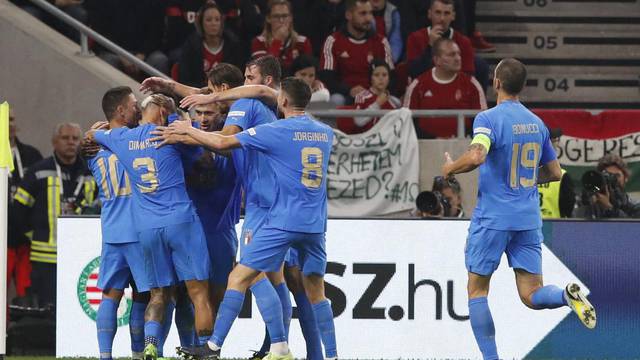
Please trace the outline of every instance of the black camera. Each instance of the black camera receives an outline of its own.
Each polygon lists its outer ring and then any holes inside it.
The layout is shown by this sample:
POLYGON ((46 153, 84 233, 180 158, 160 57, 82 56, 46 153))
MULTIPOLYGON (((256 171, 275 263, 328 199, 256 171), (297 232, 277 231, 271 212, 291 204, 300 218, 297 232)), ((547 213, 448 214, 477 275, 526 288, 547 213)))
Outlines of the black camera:
POLYGON ((450 216, 451 210, 451 206, 447 198, 442 195, 439 191, 422 191, 418 196, 416 200, 417 207, 422 213, 426 213, 432 216, 450 216))
POLYGON ((618 186, 618 184, 616 176, 606 171, 601 171, 589 170, 583 174, 582 179, 582 185, 585 192, 588 196, 592 196, 598 193, 605 193, 605 188, 608 186, 610 190, 616 189, 618 186))
POLYGON ((590 203, 589 199, 598 193, 605 194, 607 187, 609 192, 609 199, 614 209, 619 209, 623 208, 627 205, 629 200, 624 191, 620 186, 616 175, 603 170, 604 171, 599 171, 591 170, 584 173, 581 180, 583 188, 582 195, 582 201, 586 204, 590 203))

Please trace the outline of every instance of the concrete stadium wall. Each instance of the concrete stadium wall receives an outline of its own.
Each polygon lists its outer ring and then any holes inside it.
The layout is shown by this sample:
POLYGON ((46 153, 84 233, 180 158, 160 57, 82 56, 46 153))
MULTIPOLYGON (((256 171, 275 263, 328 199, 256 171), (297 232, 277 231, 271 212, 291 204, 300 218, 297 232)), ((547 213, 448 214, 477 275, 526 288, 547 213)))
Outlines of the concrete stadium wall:
POLYGON ((0 102, 7 101, 14 110, 20 130, 18 136, 22 141, 35 146, 46 156, 52 154, 51 135, 56 124, 62 122, 78 122, 85 130, 93 122, 104 119, 100 105, 102 95, 109 87, 125 85, 137 90, 139 85, 133 80, 96 57, 83 57, 78 55, 79 46, 29 15, 6 0, 0 0, 0 102))

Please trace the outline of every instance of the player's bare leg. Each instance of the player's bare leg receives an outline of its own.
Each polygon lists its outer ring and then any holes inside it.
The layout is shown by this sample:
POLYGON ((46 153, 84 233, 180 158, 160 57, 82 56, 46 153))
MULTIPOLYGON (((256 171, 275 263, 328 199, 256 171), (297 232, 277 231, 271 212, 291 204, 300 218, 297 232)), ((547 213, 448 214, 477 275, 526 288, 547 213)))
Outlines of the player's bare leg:
POLYGON ((162 325, 168 301, 170 301, 172 287, 165 287, 161 288, 155 288, 150 290, 150 299, 145 312, 145 339, 144 360, 153 360, 157 359, 157 348, 159 340, 162 335, 162 325))
POLYGON ((485 360, 497 360, 498 358, 495 340, 495 329, 490 310, 488 305, 487 298, 489 292, 491 275, 486 276, 468 272, 468 282, 467 286, 469 302, 469 311, 470 321, 475 338, 485 360))
POLYGON ((194 323, 197 335, 201 340, 205 340, 211 336, 213 325, 213 314, 209 294, 209 280, 190 280, 185 282, 188 294, 195 308, 195 321, 194 323))
POLYGON ((333 312, 330 304, 325 295, 324 280, 322 276, 314 274, 303 275, 303 283, 306 294, 312 305, 316 320, 317 325, 325 350, 325 356, 328 360, 337 358, 337 347, 335 329, 333 318, 333 312))
POLYGON ((570 306, 584 325, 589 329, 593 329, 596 324, 596 315, 595 310, 582 292, 577 284, 570 283, 563 289, 553 285, 543 286, 543 279, 542 275, 529 273, 521 269, 515 269, 517 287, 521 299, 524 304, 529 307, 536 310, 547 309, 552 309, 564 306, 570 306))

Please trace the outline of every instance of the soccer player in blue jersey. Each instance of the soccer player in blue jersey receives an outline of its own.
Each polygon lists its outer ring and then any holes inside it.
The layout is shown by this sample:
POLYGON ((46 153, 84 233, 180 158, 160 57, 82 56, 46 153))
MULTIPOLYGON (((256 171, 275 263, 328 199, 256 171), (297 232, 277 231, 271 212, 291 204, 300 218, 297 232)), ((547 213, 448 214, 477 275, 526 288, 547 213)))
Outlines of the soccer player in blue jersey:
MULTIPOLYGON (((117 328, 117 310, 125 289, 130 283, 135 282, 132 308, 129 321, 131 338, 132 358, 141 360, 144 343, 144 313, 148 300, 148 293, 140 294, 149 290, 143 262, 143 252, 132 223, 132 200, 130 182, 122 165, 114 154, 103 148, 96 154, 88 159, 88 165, 99 187, 99 194, 102 205, 101 219, 102 237, 102 249, 98 283, 98 287, 104 292, 98 309, 96 320, 100 359, 108 360, 112 359, 112 347, 117 328)), ((137 126, 140 114, 136 99, 129 87, 116 87, 107 91, 102 98, 102 108, 108 123, 100 123, 99 126, 107 125, 112 129, 137 126)))
POLYGON ((152 124, 141 124, 137 129, 113 129, 108 131, 90 130, 86 136, 113 152, 119 159, 133 184, 134 205, 133 219, 144 254, 145 270, 151 294, 151 298, 145 314, 145 343, 144 356, 146 360, 156 359, 158 343, 162 336, 162 325, 167 303, 171 294, 171 288, 179 281, 185 281, 187 290, 195 308, 195 326, 198 336, 205 340, 210 336, 213 320, 209 297, 208 283, 210 266, 203 229, 186 191, 183 169, 178 165, 182 159, 179 150, 173 146, 156 149, 150 134, 157 126, 152 124))
MULTIPOLYGON (((279 270, 290 245, 299 250, 304 279, 304 285, 316 315, 318 328, 323 337, 330 358, 337 357, 333 316, 329 301, 325 298, 323 277, 326 266, 326 253, 324 247, 327 215, 326 174, 333 136, 333 132, 329 127, 311 119, 303 112, 311 96, 309 87, 300 79, 288 78, 282 82, 277 104, 285 116, 284 120, 251 128, 232 136, 206 133, 193 128, 184 123, 172 125, 169 129, 162 129, 162 137, 168 144, 187 136, 209 148, 219 150, 238 148, 250 148, 265 154, 276 176, 276 193, 275 200, 269 211, 265 225, 259 228, 241 256, 239 265, 235 267, 229 278, 229 284, 219 311, 214 332, 205 351, 188 354, 197 358, 210 357, 219 357, 220 349, 233 322, 239 313, 244 299, 244 292, 251 282, 262 272, 272 273, 279 270)), ((291 359, 291 355, 281 323, 281 313, 272 294, 254 292, 260 311, 268 325, 272 341, 268 359, 291 359)))
POLYGON ((540 119, 519 102, 518 95, 526 83, 526 70, 523 64, 515 59, 504 59, 496 66, 493 85, 498 95, 496 106, 477 115, 473 127, 473 139, 467 152, 454 162, 446 153, 446 161, 441 171, 446 178, 452 175, 471 171, 479 167, 479 179, 478 202, 472 217, 465 252, 465 261, 468 274, 469 315, 473 332, 484 359, 499 359, 496 347, 494 324, 487 300, 491 275, 498 267, 502 254, 506 253, 510 268, 514 268, 519 296, 525 305, 536 310, 570 306, 587 328, 592 329, 596 326, 596 312, 576 283, 570 283, 563 289, 553 285, 543 285, 541 257, 542 228, 537 184, 560 180, 561 170, 549 137, 549 131, 540 119))

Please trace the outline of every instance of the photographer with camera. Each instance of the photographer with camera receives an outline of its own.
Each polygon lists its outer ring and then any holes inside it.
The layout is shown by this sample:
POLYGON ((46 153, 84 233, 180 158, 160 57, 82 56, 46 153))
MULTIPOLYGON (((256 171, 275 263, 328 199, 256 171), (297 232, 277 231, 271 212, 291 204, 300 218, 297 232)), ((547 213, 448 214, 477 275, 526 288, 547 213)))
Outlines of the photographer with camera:
POLYGON ((605 218, 640 218, 640 204, 633 203, 629 196, 624 190, 625 185, 630 177, 630 172, 626 164, 619 155, 611 154, 607 154, 599 160, 596 170, 587 171, 582 177, 582 205, 577 210, 577 217, 596 219, 605 218))
POLYGON ((455 217, 460 218, 464 217, 464 211, 462 207, 461 188, 459 183, 455 177, 445 178, 441 176, 435 176, 431 191, 424 191, 420 193, 416 199, 416 208, 414 215, 421 218, 442 217, 455 217))

